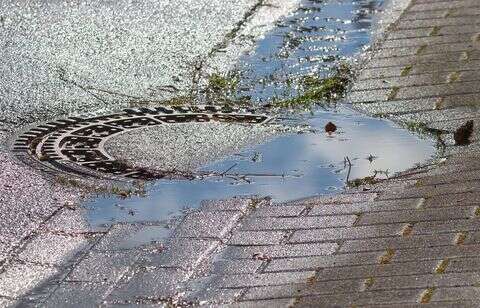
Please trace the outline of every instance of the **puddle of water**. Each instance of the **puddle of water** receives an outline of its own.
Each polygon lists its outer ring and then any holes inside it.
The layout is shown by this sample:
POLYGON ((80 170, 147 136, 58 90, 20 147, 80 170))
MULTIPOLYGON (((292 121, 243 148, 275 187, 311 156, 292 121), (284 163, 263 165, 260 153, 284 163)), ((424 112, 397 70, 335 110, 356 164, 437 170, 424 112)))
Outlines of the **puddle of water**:
POLYGON ((115 249, 130 249, 141 246, 146 245, 150 245, 158 243, 162 243, 171 235, 171 230, 164 226, 144 226, 141 230, 134 232, 128 237, 119 242, 115 249))
POLYGON ((296 94, 295 84, 298 78, 307 75, 327 75, 333 66, 359 52, 370 43, 372 18, 382 2, 375 0, 362 0, 358 1, 346 0, 333 0, 329 1, 305 0, 293 15, 279 22, 274 30, 260 42, 255 50, 241 60, 238 68, 241 72, 242 77, 239 96, 249 96, 258 101, 267 101, 274 97, 284 97, 296 94))
POLYGON ((335 192, 344 186, 348 168, 344 163, 344 157, 348 156, 352 163, 350 179, 372 175, 374 171, 387 171, 391 174, 413 166, 418 162, 423 162, 434 154, 433 142, 422 140, 386 121, 379 119, 373 119, 346 109, 335 112, 321 112, 306 116, 304 120, 320 132, 282 136, 260 145, 246 149, 222 161, 205 166, 202 170, 222 172, 229 169, 231 177, 213 178, 207 180, 173 181, 160 180, 150 186, 148 196, 123 199, 108 197, 97 199, 91 207, 90 221, 96 224, 123 221, 148 221, 169 219, 183 209, 198 206, 203 199, 223 199, 235 196, 271 196, 275 201, 280 202, 335 192), (325 134, 322 129, 329 120, 338 126, 337 132, 331 135, 325 134))
MULTIPOLYGON (((387 121, 367 117, 344 107, 298 115, 299 120, 309 124, 319 132, 282 136, 257 146, 251 147, 221 161, 205 166, 203 170, 233 173, 246 175, 188 181, 158 181, 150 185, 148 196, 122 200, 115 197, 98 198, 90 204, 89 219, 94 224, 124 221, 141 221, 168 220, 186 208, 197 207, 204 199, 222 199, 244 195, 270 196, 279 202, 335 192, 344 187, 347 171, 343 158, 348 156, 353 164, 349 179, 371 176, 374 171, 386 171, 390 174, 409 168, 432 157, 435 151, 433 142, 421 139, 387 121), (334 135, 328 136, 323 132, 325 124, 331 120, 340 128, 334 135)), ((328 73, 334 61, 346 58, 361 50, 370 40, 371 13, 378 7, 378 1, 329 1, 309 0, 304 2, 295 14, 278 23, 278 27, 259 43, 257 49, 241 61, 242 83, 238 96, 248 95, 258 102, 275 96, 286 97, 296 91, 290 79, 312 73, 322 75, 328 73)))

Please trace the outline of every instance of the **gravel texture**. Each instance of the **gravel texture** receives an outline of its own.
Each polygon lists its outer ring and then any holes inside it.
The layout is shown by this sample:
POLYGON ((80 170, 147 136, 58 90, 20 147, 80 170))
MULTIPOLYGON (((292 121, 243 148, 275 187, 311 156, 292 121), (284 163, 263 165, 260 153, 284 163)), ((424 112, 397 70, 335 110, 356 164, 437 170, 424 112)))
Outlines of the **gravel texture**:
POLYGON ((272 126, 266 126, 231 124, 226 124, 211 122, 204 123, 170 124, 144 128, 128 132, 109 139, 105 146, 107 151, 113 156, 134 166, 160 170, 166 170, 193 171, 202 166, 229 155, 235 154, 250 145, 259 144, 280 133, 272 126))
MULTIPOLYGON (((0 119, 6 124, 17 125, 47 119, 61 115, 124 106, 132 102, 164 99, 172 95, 171 90, 186 90, 192 88, 192 78, 200 62, 204 61, 217 46, 225 43, 227 33, 237 29, 261 2, 257 0, 224 1, 218 0, 183 0, 179 1, 161 0, 132 1, 128 0, 112 1, 88 0, 84 1, 1 1, 0 6, 0 45, 2 49, 0 60, 0 119)), ((271 6, 271 16, 263 23, 256 21, 259 30, 255 36, 269 29, 261 27, 288 12, 292 5, 271 6)), ((238 58, 229 57, 218 61, 233 61, 238 58)))
MULTIPOLYGON (((210 52, 223 42, 228 42, 226 35, 240 24, 247 25, 249 13, 253 13, 259 0, 222 1, 218 0, 157 0, 133 1, 129 0, 111 1, 92 0, 78 1, 27 1, 7 0, 0 3, 0 240, 0 306, 8 305, 58 271, 48 264, 32 266, 29 262, 38 262, 47 257, 60 264, 63 257, 95 239, 90 233, 82 210, 76 209, 81 193, 78 189, 64 186, 32 168, 21 164, 7 151, 5 141, 12 137, 12 132, 24 125, 70 115, 91 112, 106 112, 146 100, 158 101, 188 90, 193 86, 192 76, 198 61, 215 55, 210 52), (64 241, 71 246, 60 250, 34 243, 50 233, 71 238, 64 241), (33 257, 25 264, 12 262, 20 255, 33 257)), ((287 12, 289 6, 280 5, 271 11, 278 17, 287 12)), ((228 58, 223 61, 231 61, 237 58, 228 58)))

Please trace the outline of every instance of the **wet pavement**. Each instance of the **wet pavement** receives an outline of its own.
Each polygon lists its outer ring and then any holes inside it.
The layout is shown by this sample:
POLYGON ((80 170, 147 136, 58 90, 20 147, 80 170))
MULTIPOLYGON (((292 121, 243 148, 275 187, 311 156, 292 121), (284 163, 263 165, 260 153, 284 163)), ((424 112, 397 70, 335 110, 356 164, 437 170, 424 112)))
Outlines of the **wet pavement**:
MULTIPOLYGON (((416 0, 392 27, 385 42, 380 42, 360 72, 350 97, 356 108, 389 117, 411 129, 434 137, 442 149, 443 160, 399 174, 391 179, 349 190, 344 193, 281 203, 263 198, 237 198, 221 201, 202 202, 198 210, 187 210, 181 220, 90 226, 84 222, 88 209, 77 206, 75 188, 71 200, 65 198, 66 191, 62 188, 60 198, 49 192, 64 187, 48 181, 37 195, 47 194, 58 207, 41 213, 48 216, 35 225, 13 252, 9 250, 12 239, 7 239, 7 261, 1 265, 0 304, 6 306, 19 300, 24 305, 61 306, 207 304, 238 306, 299 306, 303 307, 366 306, 410 307, 432 305, 443 307, 475 307, 478 295, 477 274, 478 252, 478 136, 475 82, 464 82, 474 71, 479 36, 464 26, 476 23, 470 16, 477 8, 475 1, 434 2, 416 0), (454 146, 452 132, 469 119, 474 119, 474 132, 469 146, 454 146), (465 39, 456 45, 450 44, 451 38, 443 31, 460 31, 465 39), (439 65, 422 65, 424 57, 439 65), (424 85, 415 85, 415 79, 424 85)), ((15 174, 25 174, 29 169, 14 165, 5 170, 15 170, 15 174)), ((42 181, 40 174, 32 170, 31 181, 42 181)), ((20 200, 8 191, 11 204, 20 200)), ((414 160, 411 152, 399 156, 414 160)), ((27 218, 33 215, 18 211, 27 218)), ((5 180, 4 189, 11 188, 5 180)), ((18 202, 18 209, 26 202, 18 202)), ((341 129, 349 130, 346 123, 341 129)))
POLYGON ((238 1, 234 3, 187 1, 173 4, 169 1, 149 1, 140 3, 128 1, 109 3, 98 1, 71 2, 67 3, 7 1, 0 3, 0 42, 2 46, 0 88, 1 185, 0 194, 2 236, 0 240, 1 306, 11 303, 44 280, 50 279, 63 270, 59 262, 51 262, 40 257, 52 255, 70 265, 75 262, 70 258, 87 248, 101 227, 92 229, 86 219, 87 215, 80 206, 83 196, 93 190, 111 191, 117 184, 76 180, 43 172, 19 162, 8 150, 19 132, 27 130, 23 125, 91 112, 96 114, 124 107, 143 105, 145 101, 156 101, 168 98, 173 88, 187 94, 195 82, 195 65, 215 56, 219 45, 228 44, 227 33, 243 28, 255 13, 269 16, 270 20, 254 20, 257 27, 256 36, 271 28, 271 21, 288 12, 295 4, 275 6, 261 6, 261 1, 238 1), (39 245, 44 239, 53 237, 56 244, 39 245))
POLYGON ((310 130, 299 134, 295 129, 281 130, 275 125, 264 127, 239 127, 232 123, 220 130, 222 124, 171 124, 168 128, 153 126, 148 128, 141 138, 135 137, 136 132, 121 135, 105 145, 112 155, 118 158, 134 160, 143 167, 190 172, 196 177, 188 180, 176 180, 162 179, 148 186, 146 195, 136 196, 126 199, 116 196, 98 197, 85 205, 90 209, 88 219, 94 225, 115 222, 167 221, 182 214, 184 210, 196 208, 206 199, 225 199, 237 196, 271 197, 274 202, 284 202, 319 195, 337 193, 347 185, 347 181, 373 175, 377 170, 379 179, 391 176, 398 172, 433 159, 437 152, 434 141, 413 136, 409 132, 381 119, 373 119, 344 108, 339 108, 335 111, 318 111, 313 115, 305 115, 296 122, 309 124, 310 130), (324 132, 324 124, 333 120, 338 126, 338 131, 330 136, 324 132), (186 146, 181 136, 190 136, 190 147, 186 146), (125 145, 133 142, 140 142, 132 151, 125 145), (191 163, 204 163, 202 168, 191 168, 191 163), (351 168, 345 160, 347 157, 352 163, 351 168), (126 144, 127 139, 136 140, 126 144), (241 142, 251 140, 242 146, 241 142), (141 150, 141 156, 134 155, 141 150), (171 134, 181 133, 179 137, 171 134), (219 130, 209 132, 212 128, 219 130), (163 159, 169 154, 169 159, 163 159))
POLYGON ((258 0, 245 0, 225 3, 221 1, 144 1, 140 2, 124 1, 107 2, 93 0, 89 1, 61 3, 53 1, 35 2, 3 1, 0 5, 1 17, 0 22, 2 54, 1 61, 1 110, 0 119, 6 124, 19 125, 76 113, 96 112, 102 109, 120 108, 144 101, 158 101, 166 98, 174 88, 185 92, 191 88, 196 63, 206 57, 244 17, 250 10, 254 10, 258 0))
MULTIPOLYGON (((92 224, 133 221, 167 221, 188 209, 197 208, 202 200, 230 198, 234 196, 247 196, 270 197, 278 203, 311 196, 338 192, 346 186, 347 181, 374 175, 383 178, 435 158, 434 143, 426 136, 420 139, 384 120, 365 117, 344 106, 336 106, 331 104, 305 112, 298 111, 273 115, 275 122, 253 128, 241 128, 232 124, 215 124, 216 132, 210 129, 210 123, 155 125, 141 130, 143 136, 134 130, 111 139, 105 144, 111 156, 133 165, 163 170, 175 170, 191 173, 190 181, 161 180, 148 187, 147 194, 125 200, 112 196, 97 198, 86 205, 90 210, 89 220, 92 224), (340 127, 337 133, 330 135, 324 135, 324 124, 332 120, 340 127), (246 137, 249 141, 242 147, 238 146, 246 137), (346 163, 347 158, 353 163, 351 170, 346 163), (208 164, 198 170, 191 165, 198 167, 208 164)), ((228 95, 239 98, 248 97, 257 106, 279 98, 295 97, 304 75, 328 76, 337 61, 353 61, 352 56, 370 44, 373 15, 382 8, 377 1, 332 1, 326 2, 304 1, 295 13, 277 22, 275 28, 259 41, 254 49, 241 57, 233 72, 241 77, 237 86, 228 95)))

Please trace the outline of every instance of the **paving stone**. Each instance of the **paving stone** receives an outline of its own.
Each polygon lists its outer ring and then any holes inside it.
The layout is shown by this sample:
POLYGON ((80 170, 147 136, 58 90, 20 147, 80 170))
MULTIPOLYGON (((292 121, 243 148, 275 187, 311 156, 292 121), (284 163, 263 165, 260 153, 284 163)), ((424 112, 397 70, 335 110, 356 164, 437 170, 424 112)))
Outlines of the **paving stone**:
POLYGON ((321 205, 314 205, 311 210, 308 214, 313 216, 320 215, 349 214, 357 214, 367 212, 390 211, 404 210, 410 208, 415 208, 417 204, 418 200, 412 199, 402 199, 404 200, 386 201, 364 202, 349 204, 321 205))
POLYGON ((299 215, 308 207, 299 205, 300 206, 277 205, 272 205, 268 206, 264 206, 256 209, 249 217, 294 217, 299 215))
MULTIPOLYGON (((404 47, 384 49, 378 49, 376 56, 380 58, 385 57, 385 58, 407 56, 413 56, 419 54, 419 47, 414 46, 404 47)), ((461 43, 452 45, 459 45, 461 46, 456 46, 451 50, 446 50, 443 47, 442 54, 447 52, 464 51, 469 49, 466 49, 465 44, 461 43)), ((438 48, 437 51, 432 49, 428 49, 428 46, 422 49, 422 55, 434 53, 435 54, 439 53, 438 48)), ((362 70, 359 75, 362 76, 362 70)), ((376 77, 379 78, 381 77, 376 77)))
POLYGON ((418 98, 423 98, 437 96, 462 95, 470 93, 478 93, 477 84, 478 86, 478 81, 461 81, 459 82, 451 83, 444 85, 433 85, 419 86, 407 88, 400 88, 396 94, 395 99, 404 100, 418 98))
MULTIPOLYGON (((462 162, 458 163, 454 161, 449 161, 446 163, 440 165, 434 169, 429 172, 428 177, 422 177, 422 182, 428 182, 429 178, 440 175, 447 176, 451 174, 458 173, 467 173, 467 172, 479 170, 480 166, 480 162, 478 162, 476 158, 472 158, 466 157, 467 158, 462 158, 462 162)), ((429 199, 433 200, 438 203, 442 203, 442 200, 450 200, 450 198, 454 198, 456 203, 462 202, 463 199, 467 200, 472 193, 453 194, 439 198, 433 197, 429 199)), ((457 122, 460 123, 464 122, 464 120, 457 122)), ((478 195, 478 191, 476 194, 478 195)))
MULTIPOLYGON (((476 86, 478 82, 476 80, 471 82, 456 82, 455 84, 451 83, 442 85, 433 85, 419 86, 404 88, 381 89, 365 90, 354 92, 349 96, 350 100, 354 103, 369 102, 382 102, 397 100, 408 100, 417 99, 436 98, 453 95, 459 95, 464 96, 471 93, 478 93, 476 86), (395 90, 396 92, 392 98, 391 94, 395 90)), ((415 111, 414 107, 410 112, 415 111)))
POLYGON ((431 186, 423 187, 411 187, 408 189, 401 191, 395 191, 390 194, 386 194, 383 196, 379 197, 379 200, 388 200, 406 198, 430 198, 435 196, 466 193, 471 192, 476 192, 480 191, 480 187, 476 181, 471 181, 469 182, 465 182, 450 184, 443 184, 431 186))
POLYGON ((421 222, 414 224, 413 229, 413 234, 436 234, 448 232, 461 232, 476 231, 480 230, 480 219, 466 219, 452 220, 454 219, 446 221, 421 222))
MULTIPOLYGON (((358 80, 377 79, 388 80, 388 78, 400 78, 405 74, 405 70, 408 66, 408 76, 415 76, 419 75, 422 76, 428 74, 438 74, 447 75, 448 73, 455 72, 472 75, 476 75, 479 69, 480 61, 478 60, 470 60, 472 61, 450 62, 436 62, 430 61, 430 63, 411 63, 407 65, 380 67, 374 67, 363 70, 359 75, 358 80)), ((453 44, 446 46, 440 46, 439 49, 452 49, 452 51, 465 50, 461 48, 456 49, 454 48, 460 44, 453 44)), ((372 94, 374 90, 380 93, 380 89, 370 87, 372 94)), ((417 81, 422 84, 422 78, 417 81)), ((429 54, 428 48, 425 54, 429 54)), ((431 84, 435 83, 433 78, 431 84)), ((426 47, 430 48, 434 47, 426 47)))
POLYGON ((465 42, 471 42, 471 37, 467 35, 449 35, 447 36, 438 36, 414 38, 401 39, 389 40, 388 39, 382 44, 382 48, 393 48, 413 46, 418 46, 436 44, 454 43, 465 42))
POLYGON ((450 166, 461 167, 465 165, 471 168, 472 169, 480 169, 478 159, 480 156, 474 152, 472 153, 467 152, 462 155, 453 156, 448 158, 440 167, 445 166, 450 166))
POLYGON ((208 200, 202 201, 200 207, 199 206, 200 211, 238 211, 245 212, 248 208, 251 203, 251 199, 245 198, 233 198, 225 200, 208 200))
POLYGON ((352 265, 373 264, 379 263, 379 258, 384 254, 384 250, 380 252, 357 253, 353 254, 339 254, 324 256, 314 256, 293 258, 277 259, 270 262, 264 271, 268 272, 295 271, 302 270, 316 270, 320 268, 352 265))
POLYGON ((416 11, 408 12, 402 16, 402 19, 407 20, 427 19, 444 18, 448 15, 448 17, 458 17, 471 16, 480 15, 480 7, 458 7, 453 10, 436 10, 420 11, 416 11))
MULTIPOLYGON (((380 305, 376 305, 375 308, 434 308, 447 308, 470 307, 475 307, 477 303, 476 301, 462 300, 451 302, 441 302, 419 303, 408 303, 396 304, 380 305)), ((364 305, 360 305, 357 307, 369 307, 364 305)))
POLYGON ((141 259, 141 263, 148 266, 182 268, 185 270, 189 270, 195 267, 215 249, 219 244, 219 242, 215 240, 189 239, 173 238, 165 244, 164 248, 157 251, 147 251, 142 254, 141 259))
POLYGON ((295 301, 292 299, 277 299, 275 300, 261 300, 253 302, 245 302, 237 303, 225 306, 225 307, 232 308, 258 308, 283 307, 287 308, 288 307, 292 307, 295 301))
POLYGON ((142 229, 143 226, 138 224, 116 224, 111 227, 108 231, 98 242, 92 249, 100 251, 115 250, 123 250, 132 248, 136 248, 131 246, 129 242, 128 244, 128 239, 132 237, 132 235, 142 229))
POLYGON ((333 241, 349 239, 369 238, 391 236, 399 235, 406 224, 387 224, 389 225, 369 226, 352 227, 342 228, 332 228, 308 230, 301 230, 295 231, 288 241, 291 243, 305 243, 312 242, 333 241))
MULTIPOLYGON (((374 89, 370 90, 359 91, 353 92, 348 95, 348 100, 354 104, 361 103, 372 102, 383 101, 387 101, 390 95, 391 90, 387 89, 374 89)), ((379 70, 386 70, 384 67, 379 69, 371 69, 376 71, 379 70)), ((390 72, 395 70, 395 67, 391 71, 387 70, 390 72)), ((378 74, 374 76, 379 76, 378 74)), ((398 71, 401 69, 397 69, 398 71)), ((397 75, 392 75, 395 76, 397 75)), ((383 77, 378 77, 381 78, 383 77)))
POLYGON ((310 217, 290 217, 286 218, 282 217, 255 217, 251 219, 244 220, 241 227, 242 230, 286 230, 305 229, 342 226, 351 226, 358 217, 355 215, 340 215, 336 216, 310 217))
POLYGON ((186 280, 187 276, 187 273, 181 270, 168 268, 153 268, 155 269, 142 270, 135 273, 132 278, 126 282, 118 284, 108 297, 106 299, 107 302, 120 303, 131 303, 136 300, 148 298, 158 298, 175 296, 180 290, 181 282, 186 280))
POLYGON ((87 236, 82 234, 73 236, 67 235, 60 235, 49 233, 40 233, 35 236, 23 249, 17 257, 21 260, 53 265, 64 265, 73 259, 76 255, 84 253, 88 249, 98 240, 97 236, 87 236))
POLYGON ((457 182, 474 181, 480 181, 480 170, 466 170, 459 172, 454 172, 447 174, 443 174, 432 176, 425 177, 417 182, 416 186, 425 186, 429 185, 430 186, 444 184, 457 182))
POLYGON ((15 262, 4 269, 4 270, 0 275, 0 296, 15 298, 21 297, 23 295, 39 284, 49 279, 53 279, 59 272, 55 267, 45 266, 22 262, 15 262))
POLYGON ((387 304, 397 304, 416 303, 420 295, 423 290, 396 290, 394 291, 387 291, 365 292, 330 295, 324 295, 308 297, 304 297, 298 300, 296 306, 301 307, 345 307, 366 305, 387 304))
POLYGON ((314 205, 327 204, 331 205, 336 204, 350 204, 362 202, 369 202, 373 201, 378 196, 374 193, 345 193, 343 194, 333 195, 317 196, 309 198, 288 202, 289 205, 314 205))
POLYGON ((463 287, 443 288, 439 288, 435 290, 431 299, 432 302, 441 301, 446 301, 467 300, 476 300, 478 305, 478 298, 480 295, 480 287, 476 286, 477 287, 471 286, 461 286, 463 287))
POLYGON ((464 0, 462 1, 443 1, 423 3, 419 4, 415 4, 408 9, 411 11, 421 11, 440 10, 444 10, 456 8, 474 7, 478 6, 478 2, 474 0, 464 0))
POLYGON ((185 298, 187 301, 208 303, 208 305, 215 304, 221 304, 222 307, 229 306, 228 304, 233 303, 246 291, 240 288, 238 289, 220 289, 209 288, 197 290, 192 293, 186 295, 185 298))
POLYGON ((175 230, 174 237, 189 238, 214 238, 218 239, 222 238, 231 230, 242 214, 240 211, 230 211, 226 212, 220 211, 203 211, 187 214, 187 215, 175 230))
POLYGON ((477 285, 480 280, 480 273, 472 272, 468 273, 459 273, 437 274, 432 274, 408 276, 377 277, 373 279, 373 284, 368 289, 369 291, 378 290, 401 289, 438 287, 461 286, 477 285))
POLYGON ((215 283, 216 287, 229 288, 235 288, 248 287, 261 286, 280 285, 296 283, 303 283, 315 276, 315 271, 305 271, 303 272, 291 272, 275 273, 253 274, 245 274, 225 275, 217 277, 215 283))
POLYGON ((414 11, 410 11, 408 9, 402 17, 402 20, 411 20, 426 19, 443 18, 447 16, 448 10, 444 10, 414 11))
POLYGON ((46 301, 55 291, 63 280, 66 274, 65 272, 62 272, 41 282, 34 286, 24 295, 20 297, 17 303, 17 307, 37 307, 43 305, 46 301))
POLYGON ((248 289, 248 290, 241 299, 244 300, 254 300, 284 298, 293 298, 323 294, 346 293, 360 291, 360 290, 364 282, 363 278, 358 280, 343 280, 323 282, 321 281, 316 281, 313 283, 306 283, 296 284, 277 286, 255 287, 248 289))
POLYGON ((464 272, 475 271, 479 268, 480 264, 480 259, 477 257, 473 258, 456 258, 448 259, 448 264, 444 270, 445 273, 453 273, 464 272))
POLYGON ((376 102, 356 103, 354 108, 360 111, 365 111, 377 116, 385 117, 386 118, 399 114, 428 111, 437 109, 435 108, 438 98, 419 98, 421 99, 405 100, 399 100, 384 102, 376 102))
POLYGON ((480 232, 478 231, 474 232, 469 232, 467 237, 465 241, 463 242, 466 244, 473 244, 480 243, 480 232))
POLYGON ((15 300, 3 297, 0 297, 0 306, 3 307, 12 307, 14 305, 15 301, 15 300))
POLYGON ((256 246, 229 246, 223 251, 222 256, 227 259, 250 259, 254 258, 254 255, 263 255, 272 258, 283 258, 294 257, 309 256, 328 255, 334 253, 338 247, 338 243, 314 243, 310 244, 290 244, 278 245, 256 246))
POLYGON ((432 27, 428 28, 413 29, 403 30, 397 30, 395 29, 386 35, 389 39, 397 39, 421 37, 425 37, 430 36, 430 35, 434 29, 435 28, 432 27))
POLYGON ((391 262, 401 262, 417 260, 445 259, 450 258, 473 257, 477 256, 480 252, 480 245, 476 244, 470 245, 447 245, 451 243, 447 243, 445 246, 444 243, 438 243, 442 245, 431 247, 419 247, 408 249, 394 250, 394 255, 391 262))
MULTIPOLYGON (((361 80, 355 83, 352 89, 354 91, 377 89, 383 89, 397 87, 405 87, 426 85, 439 84, 447 84, 450 72, 440 72, 438 73, 430 73, 401 76, 395 76, 380 78, 370 78, 361 80)), ((416 62, 410 57, 398 57, 396 58, 384 58, 383 61, 377 61, 375 65, 379 65, 380 66, 371 68, 381 68, 398 65, 404 68, 411 65, 416 62)), ((460 75, 467 79, 461 79, 463 80, 475 80, 479 74, 475 71, 465 71, 460 75)), ((437 58, 437 55, 433 56, 437 58)))
POLYGON ((228 241, 228 245, 246 246, 257 245, 273 245, 278 244, 285 239, 285 233, 280 231, 236 231, 228 241))
POLYGON ((56 291, 52 294, 44 305, 47 307, 98 307, 101 303, 103 299, 111 289, 113 285, 102 283, 76 283, 71 282, 60 284, 56 291))
POLYGON ((465 71, 460 73, 454 72, 439 72, 436 77, 431 77, 431 73, 425 74, 401 77, 393 77, 378 79, 367 79, 358 83, 358 88, 354 89, 362 93, 369 89, 378 88, 391 91, 395 88, 399 88, 397 94, 384 105, 385 108, 390 107, 390 109, 385 109, 384 113, 391 113, 398 112, 399 107, 404 112, 412 112, 425 109, 425 105, 432 109, 443 109, 462 106, 474 106, 478 105, 478 94, 471 94, 476 92, 475 85, 480 78, 480 74, 475 71, 465 71), (456 74, 459 80, 455 82, 449 82, 451 74, 456 74), (415 101, 423 106, 415 106, 415 101), (442 101, 439 102, 438 96, 442 96, 442 101))
POLYGON ((466 17, 450 17, 438 19, 426 20, 402 20, 397 23, 396 26, 397 29, 411 29, 436 26, 460 25, 469 25, 478 23, 478 16, 468 16, 466 17))
POLYGON ((443 245, 453 244, 457 235, 454 233, 452 234, 428 235, 421 235, 402 237, 395 237, 371 239, 359 240, 347 240, 340 248, 341 253, 342 252, 367 251, 382 250, 389 248, 396 249, 400 249, 418 247, 423 247, 443 245))
POLYGON ((130 268, 137 259, 140 253, 136 251, 128 251, 126 252, 91 252, 77 265, 75 267, 71 273, 67 276, 66 281, 100 282, 105 283, 105 282, 114 283, 119 280, 124 273, 130 268))
POLYGON ((113 247, 109 250, 127 250, 146 249, 150 249, 157 250, 162 248, 167 240, 172 234, 172 230, 166 226, 162 224, 163 225, 139 225, 132 230, 132 232, 124 237, 119 237, 118 240, 113 242, 113 247))
POLYGON ((260 260, 256 260, 252 258, 251 260, 246 259, 244 260, 219 260, 214 262, 213 265, 212 272, 216 274, 244 274, 253 273, 257 272, 264 262, 264 261, 260 260))
POLYGON ((471 205, 476 205, 480 204, 480 192, 466 192, 468 193, 454 194, 443 196, 435 196, 427 199, 424 203, 425 207, 442 207, 464 205, 466 206, 471 205))
POLYGON ((439 260, 429 260, 427 261, 418 261, 398 263, 383 264, 363 265, 353 266, 337 267, 323 268, 318 271, 316 280, 320 281, 324 281, 344 279, 364 278, 375 277, 403 275, 433 274, 439 263, 439 260))
POLYGON ((50 231, 51 232, 60 232, 78 234, 78 233, 99 232, 104 232, 108 230, 108 226, 91 226, 86 219, 87 211, 86 209, 76 207, 74 210, 64 208, 57 213, 42 226, 40 230, 44 232, 50 231))
POLYGON ((386 212, 366 213, 360 216, 356 225, 369 225, 374 224, 397 223, 401 222, 410 223, 421 221, 436 221, 456 219, 469 218, 473 216, 475 208, 469 207, 456 207, 454 208, 434 208, 410 210, 406 210, 399 212, 386 212))
POLYGON ((472 33, 472 34, 480 32, 480 25, 474 25, 463 25, 445 26, 441 27, 438 31, 438 35, 452 35, 456 34, 456 35, 472 33))

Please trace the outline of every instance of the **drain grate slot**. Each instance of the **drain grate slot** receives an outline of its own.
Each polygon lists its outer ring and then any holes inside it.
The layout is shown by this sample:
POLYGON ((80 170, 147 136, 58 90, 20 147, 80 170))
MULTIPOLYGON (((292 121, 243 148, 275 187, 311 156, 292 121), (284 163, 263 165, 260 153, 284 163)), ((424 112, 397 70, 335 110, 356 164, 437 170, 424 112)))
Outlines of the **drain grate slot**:
POLYGON ((21 159, 30 165, 34 162, 40 163, 39 168, 43 170, 52 170, 65 171, 80 175, 119 177, 132 180, 134 179, 149 180, 161 178, 167 175, 143 169, 131 167, 111 158, 102 146, 106 140, 116 134, 133 129, 149 126, 191 122, 198 123, 215 121, 220 122, 232 122, 252 124, 267 124, 271 119, 267 115, 252 114, 252 110, 241 110, 236 108, 201 105, 193 106, 159 106, 152 108, 125 109, 122 113, 90 117, 73 117, 51 121, 33 128, 19 136, 13 144, 12 149, 17 155, 28 159, 21 159))
POLYGON ((157 125, 161 124, 160 122, 148 117, 138 117, 140 118, 135 118, 119 120, 107 122, 105 123, 111 126, 117 126, 121 127, 125 129, 130 129, 148 126, 157 125))

